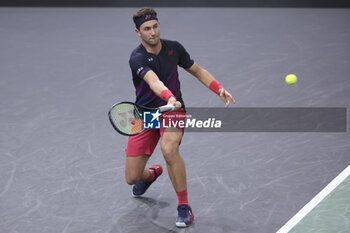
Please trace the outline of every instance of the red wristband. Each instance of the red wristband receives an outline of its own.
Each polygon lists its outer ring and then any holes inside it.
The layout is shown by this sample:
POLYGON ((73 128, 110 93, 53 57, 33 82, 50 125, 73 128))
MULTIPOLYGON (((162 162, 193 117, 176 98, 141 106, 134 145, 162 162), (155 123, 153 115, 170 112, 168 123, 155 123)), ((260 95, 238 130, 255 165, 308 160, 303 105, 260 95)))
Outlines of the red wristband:
POLYGON ((169 89, 164 90, 162 91, 160 96, 162 100, 163 100, 167 102, 168 102, 168 101, 170 97, 174 97, 176 100, 176 98, 173 94, 169 89))
POLYGON ((217 80, 213 80, 210 84, 209 86, 210 90, 211 90, 215 93, 219 95, 219 90, 223 88, 217 80))

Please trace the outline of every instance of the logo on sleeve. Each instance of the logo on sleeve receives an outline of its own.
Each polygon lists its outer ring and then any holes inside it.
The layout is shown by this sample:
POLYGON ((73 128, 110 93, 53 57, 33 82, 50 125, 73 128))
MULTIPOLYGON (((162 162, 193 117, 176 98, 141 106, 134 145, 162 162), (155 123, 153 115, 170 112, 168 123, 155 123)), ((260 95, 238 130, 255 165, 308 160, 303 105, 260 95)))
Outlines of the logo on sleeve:
POLYGON ((138 72, 136 72, 139 77, 140 73, 141 73, 142 76, 141 70, 142 72, 144 68, 142 67, 141 67, 136 71, 138 72))

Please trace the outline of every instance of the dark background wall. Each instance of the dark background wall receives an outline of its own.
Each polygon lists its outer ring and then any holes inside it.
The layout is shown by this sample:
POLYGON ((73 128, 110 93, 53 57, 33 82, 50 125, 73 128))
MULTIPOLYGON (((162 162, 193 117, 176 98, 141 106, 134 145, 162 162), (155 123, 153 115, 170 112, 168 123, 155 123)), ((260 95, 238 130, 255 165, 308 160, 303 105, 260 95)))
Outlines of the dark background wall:
POLYGON ((304 7, 327 8, 350 8, 350 0, 0 0, 0 6, 13 6, 52 7, 56 6, 63 7, 141 7, 145 6, 160 7, 304 7))

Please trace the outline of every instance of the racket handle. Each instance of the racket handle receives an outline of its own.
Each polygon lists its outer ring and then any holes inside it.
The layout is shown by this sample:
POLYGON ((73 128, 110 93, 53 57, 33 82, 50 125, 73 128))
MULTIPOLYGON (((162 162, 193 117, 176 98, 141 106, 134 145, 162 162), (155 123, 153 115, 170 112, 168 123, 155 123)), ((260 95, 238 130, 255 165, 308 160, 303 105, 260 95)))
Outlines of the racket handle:
POLYGON ((160 112, 173 111, 175 108, 176 107, 171 104, 167 104, 169 105, 160 106, 159 109, 160 112))

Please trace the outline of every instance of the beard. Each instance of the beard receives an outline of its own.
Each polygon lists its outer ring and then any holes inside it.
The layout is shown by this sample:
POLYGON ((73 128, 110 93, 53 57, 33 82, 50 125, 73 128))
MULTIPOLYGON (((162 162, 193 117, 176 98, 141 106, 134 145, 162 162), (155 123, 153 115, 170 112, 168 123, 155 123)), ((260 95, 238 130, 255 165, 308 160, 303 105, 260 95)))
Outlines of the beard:
POLYGON ((144 40, 146 44, 150 46, 151 47, 155 47, 159 45, 160 41, 160 39, 158 35, 157 37, 156 37, 152 39, 144 40))

